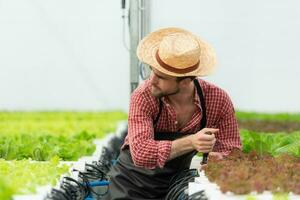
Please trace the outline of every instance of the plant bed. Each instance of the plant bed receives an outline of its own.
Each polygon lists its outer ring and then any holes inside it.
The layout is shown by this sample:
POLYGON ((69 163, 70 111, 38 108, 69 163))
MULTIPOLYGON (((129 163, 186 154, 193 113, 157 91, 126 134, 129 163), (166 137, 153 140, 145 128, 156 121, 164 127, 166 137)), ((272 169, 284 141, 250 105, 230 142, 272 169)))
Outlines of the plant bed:
POLYGON ((126 113, 118 112, 0 112, 0 200, 10 200, 14 197, 23 199, 23 195, 39 195, 48 191, 50 185, 56 185, 58 178, 69 170, 69 166, 64 165, 63 163, 74 163, 65 161, 75 161, 84 156, 92 155, 95 151, 95 139, 103 137, 108 133, 114 132, 119 121, 128 119, 126 113))
POLYGON ((245 112, 238 111, 236 114, 237 119, 242 120, 252 120, 271 121, 289 121, 300 122, 300 114, 298 113, 263 113, 249 112, 245 112))
POLYGON ((240 128, 242 129, 246 129, 255 131, 266 132, 273 132, 271 133, 283 132, 290 133, 296 131, 300 131, 300 122, 286 121, 270 121, 252 120, 239 120, 238 123, 240 128))
POLYGON ((11 160, 17 159, 18 160, 30 158, 34 160, 43 161, 49 160, 52 156, 58 156, 62 159, 68 161, 72 161, 76 160, 82 156, 91 155, 95 149, 93 142, 94 139, 103 137, 107 133, 114 131, 118 121, 126 119, 127 115, 121 112, 0 112, 0 158, 11 160))
POLYGON ((273 114, 258 113, 248 112, 237 112, 236 114, 238 121, 239 127, 242 129, 246 129, 254 131, 265 132, 270 132, 274 133, 279 132, 284 132, 288 133, 296 131, 300 131, 300 115, 298 114, 281 113, 273 114))
POLYGON ((35 193, 37 187, 45 186, 50 184, 54 186, 61 175, 67 173, 69 170, 69 166, 65 164, 59 164, 59 157, 55 157, 49 160, 51 161, 41 162, 33 161, 29 160, 11 161, 6 161, 0 158, 0 200, 11 200, 12 195, 19 194, 26 194, 35 193))
POLYGON ((253 191, 260 193, 264 191, 269 191, 277 193, 287 193, 292 192, 296 194, 300 194, 300 158, 295 157, 287 154, 282 154, 276 157, 266 154, 261 155, 255 152, 252 152, 248 154, 242 152, 241 150, 236 149, 231 152, 231 154, 223 160, 216 160, 211 158, 205 170, 205 173, 210 182, 215 182, 220 188, 221 192, 232 192, 236 194, 248 194, 253 191))
POLYGON ((9 135, 0 135, 0 158, 8 160, 20 160, 29 158, 38 161, 45 161, 49 160, 54 156, 58 156, 62 159, 66 161, 73 161, 79 158, 84 155, 89 155, 93 153, 95 149, 95 145, 91 142, 95 139, 95 135, 91 134, 87 132, 81 132, 68 135, 64 134, 60 135, 55 135, 47 133, 28 133, 9 135))

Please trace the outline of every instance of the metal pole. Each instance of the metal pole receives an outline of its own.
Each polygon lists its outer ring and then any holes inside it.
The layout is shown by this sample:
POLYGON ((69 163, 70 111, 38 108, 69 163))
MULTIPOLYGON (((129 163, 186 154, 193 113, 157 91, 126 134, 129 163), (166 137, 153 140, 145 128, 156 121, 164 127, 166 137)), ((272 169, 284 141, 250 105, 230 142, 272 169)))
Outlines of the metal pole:
MULTIPOLYGON (((150 11, 150 6, 151 0, 140 0, 140 36, 140 40, 150 32, 150 11)), ((149 75, 151 71, 148 65, 140 64, 140 73, 141 75, 140 80, 145 80, 149 75)))
POLYGON ((149 18, 150 14, 149 9, 150 7, 149 0, 130 0, 129 11, 129 23, 130 45, 130 92, 132 93, 137 87, 139 82, 140 68, 140 63, 136 55, 136 49, 139 42, 149 31, 149 18))

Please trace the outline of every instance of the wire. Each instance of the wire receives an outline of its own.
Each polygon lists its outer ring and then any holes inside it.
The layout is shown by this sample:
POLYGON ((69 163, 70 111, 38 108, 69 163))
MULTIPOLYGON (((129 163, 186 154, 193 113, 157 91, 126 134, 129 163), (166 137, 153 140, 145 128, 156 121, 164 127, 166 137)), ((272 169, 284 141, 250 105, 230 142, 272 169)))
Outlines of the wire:
MULTIPOLYGON (((59 189, 52 189, 50 193, 46 196, 45 200, 74 200, 95 199, 100 199, 108 193, 109 187, 109 178, 107 174, 112 166, 113 165, 112 161, 114 161, 119 155, 119 150, 127 134, 127 131, 122 132, 120 137, 113 137, 109 142, 107 147, 103 147, 102 150, 101 155, 98 161, 94 161, 90 164, 85 164, 85 168, 83 172, 76 169, 72 170, 78 172, 78 181, 70 177, 64 177, 61 182, 59 189)), ((37 149, 35 154, 40 154, 39 149, 37 149)))
POLYGON ((74 200, 83 199, 87 197, 90 193, 88 189, 88 187, 72 178, 68 177, 64 177, 61 182, 60 187, 59 189, 52 189, 50 193, 46 196, 45 200, 74 200))
MULTIPOLYGON (((95 195, 96 195, 97 199, 105 195, 106 193, 107 195, 108 189, 108 185, 106 191, 103 193, 96 192, 93 188, 92 186, 91 188, 90 182, 91 180, 88 173, 80 172, 79 171, 79 176, 82 180, 83 182, 91 193, 95 195)), ((102 180, 104 180, 103 178, 102 180)))
POLYGON ((188 200, 208 200, 208 199, 205 195, 205 194, 204 190, 202 190, 200 191, 195 193, 189 196, 188 200))
MULTIPOLYGON (((197 169, 186 169, 182 171, 173 176, 170 182, 170 186, 168 190, 168 192, 165 198, 167 200, 184 200, 189 199, 187 192, 189 182, 193 182, 195 178, 199 176, 197 169)), ((200 200, 204 199, 206 198, 204 194, 201 193, 202 197, 198 199, 200 200)), ((195 196, 194 198, 193 196, 193 200, 196 200, 195 196)))

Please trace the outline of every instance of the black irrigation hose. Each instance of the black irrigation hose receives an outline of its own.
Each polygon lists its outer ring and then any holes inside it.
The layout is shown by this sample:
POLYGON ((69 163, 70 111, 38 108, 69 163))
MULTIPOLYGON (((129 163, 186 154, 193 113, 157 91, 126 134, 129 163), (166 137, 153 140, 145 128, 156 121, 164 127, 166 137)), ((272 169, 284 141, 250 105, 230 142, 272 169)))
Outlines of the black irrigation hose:
POLYGON ((96 166, 90 164, 86 164, 86 168, 85 171, 82 172, 75 169, 72 171, 78 171, 80 176, 82 176, 88 180, 88 181, 95 180, 101 180, 105 178, 106 176, 104 172, 99 169, 98 170, 96 166))
POLYGON ((105 174, 109 171, 112 165, 111 160, 113 159, 111 155, 112 153, 108 148, 104 147, 102 149, 101 155, 99 159, 95 164, 98 168, 102 170, 105 174))
POLYGON ((170 182, 170 185, 169 190, 174 187, 181 182, 185 181, 184 180, 189 178, 190 177, 194 177, 198 176, 198 171, 194 169, 188 169, 184 170, 177 174, 173 177, 172 178, 170 182))
MULTIPOLYGON (((107 191, 104 193, 97 193, 89 184, 90 181, 95 180, 107 180, 106 175, 104 172, 95 165, 90 164, 86 164, 85 171, 82 172, 78 170, 78 175, 81 180, 77 181, 72 178, 68 177, 64 177, 60 186, 60 189, 52 189, 51 193, 47 195, 46 199, 49 200, 83 200, 91 194, 91 193, 95 195, 97 199, 98 199, 107 193, 107 191)), ((77 170, 74 169, 73 171, 77 171, 77 170)))
POLYGON ((47 195, 46 199, 57 200, 66 200, 68 199, 64 196, 63 191, 56 189, 52 189, 50 194, 47 195))
POLYGON ((65 181, 62 183, 68 185, 72 183, 76 185, 71 185, 80 189, 80 191, 81 191, 85 192, 82 194, 88 194, 88 191, 87 191, 85 186, 83 184, 76 180, 70 177, 64 177, 65 181))
MULTIPOLYGON (((189 197, 186 191, 187 191, 188 187, 188 183, 194 181, 195 177, 199 177, 198 172, 196 169, 186 169, 177 174, 172 178, 170 182, 170 186, 168 190, 168 193, 165 198, 167 200, 188 200, 192 197, 189 197)), ((208 198, 205 196, 203 191, 200 192, 202 193, 197 193, 191 198, 194 200, 204 200, 208 198), (198 194, 198 196, 195 195, 198 194)))
POLYGON ((172 188, 169 191, 165 199, 170 200, 177 200, 178 198, 181 194, 185 195, 184 191, 188 188, 188 184, 190 181, 194 181, 193 180, 192 176, 191 178, 184 179, 183 181, 172 188))
MULTIPOLYGON (((113 164, 112 165, 112 161, 116 159, 119 155, 120 151, 119 150, 122 144, 127 133, 127 131, 123 131, 121 137, 115 137, 111 139, 109 143, 109 147, 103 147, 102 150, 101 155, 98 161, 95 161, 91 164, 85 164, 85 171, 79 171, 75 169, 72 171, 78 171, 78 181, 72 178, 68 177, 63 178, 59 189, 53 188, 50 193, 46 196, 45 200, 83 200, 89 196, 94 194, 94 198, 99 199, 105 195, 108 191, 109 186, 107 186, 107 190, 103 193, 98 193, 91 187, 90 182, 95 181, 107 181, 108 179, 107 174, 113 164)), ((37 157, 42 158, 42 151, 38 148, 34 153, 37 157)))
POLYGON ((106 191, 107 192, 102 193, 98 193, 91 187, 89 183, 90 181, 86 176, 86 174, 81 172, 79 172, 79 176, 82 180, 84 184, 85 184, 89 191, 97 197, 97 199, 99 199, 106 194, 107 194, 108 190, 108 187, 106 191))
POLYGON ((78 181, 75 180, 75 179, 68 177, 64 177, 63 182, 62 180, 61 188, 65 188, 70 190, 74 192, 76 192, 76 196, 73 196, 80 199, 83 199, 88 196, 89 192, 87 187, 83 184, 78 181))
POLYGON ((62 181, 59 189, 52 189, 45 199, 48 200, 84 200, 89 194, 88 188, 81 183, 72 178, 68 177, 64 177, 62 181))
POLYGON ((202 190, 200 191, 195 193, 190 196, 189 196, 188 200, 208 200, 208 199, 205 195, 204 190, 202 190))
POLYGON ((109 171, 112 165, 111 162, 107 162, 99 161, 95 164, 101 171, 103 171, 104 174, 107 174, 109 171))
POLYGON ((98 179, 103 180, 105 178, 106 174, 97 164, 96 166, 97 162, 96 164, 86 164, 86 171, 92 173, 96 175, 94 176, 98 179))
POLYGON ((185 192, 188 187, 188 183, 186 184, 182 184, 181 186, 176 192, 176 189, 173 195, 172 195, 170 199, 175 199, 173 200, 177 199, 175 200, 181 199, 185 199, 183 200, 187 199, 188 195, 188 194, 185 193, 185 192))
POLYGON ((63 189, 52 189, 51 193, 46 197, 46 199, 57 200, 72 200, 72 198, 67 195, 65 190, 63 189))

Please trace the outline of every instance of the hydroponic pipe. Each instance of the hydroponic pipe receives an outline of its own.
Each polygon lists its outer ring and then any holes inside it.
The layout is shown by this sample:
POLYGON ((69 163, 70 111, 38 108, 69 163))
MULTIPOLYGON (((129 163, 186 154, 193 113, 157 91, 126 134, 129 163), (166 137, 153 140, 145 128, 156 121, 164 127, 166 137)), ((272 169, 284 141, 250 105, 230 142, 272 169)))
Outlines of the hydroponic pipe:
POLYGON ((109 185, 109 181, 94 181, 86 183, 86 185, 93 187, 98 186, 105 186, 109 185))

